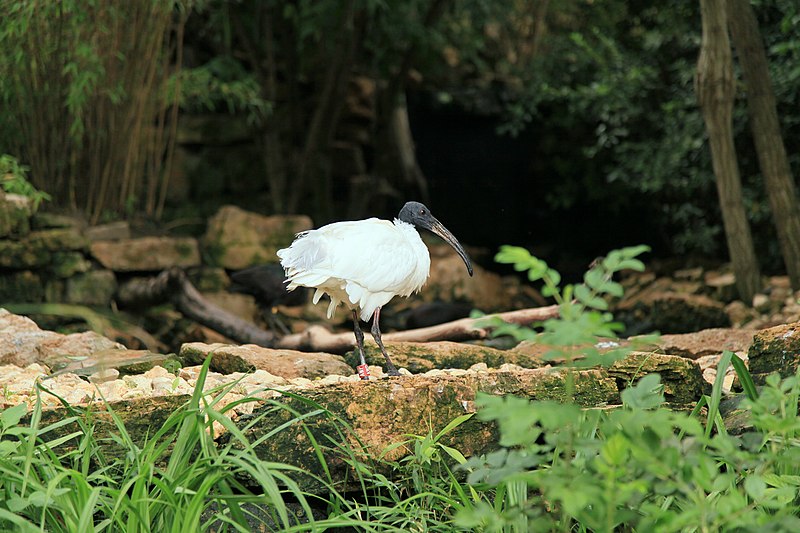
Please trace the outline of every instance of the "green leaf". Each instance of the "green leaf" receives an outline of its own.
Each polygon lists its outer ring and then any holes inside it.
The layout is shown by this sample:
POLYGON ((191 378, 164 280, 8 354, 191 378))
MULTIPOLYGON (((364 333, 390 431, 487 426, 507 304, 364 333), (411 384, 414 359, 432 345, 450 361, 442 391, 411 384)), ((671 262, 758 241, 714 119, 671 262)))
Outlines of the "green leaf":
POLYGON ((458 450, 454 448, 440 444, 439 443, 439 447, 459 464, 466 464, 467 460, 462 453, 458 450))
POLYGON ((608 438, 602 448, 600 454, 604 461, 611 466, 622 466, 627 462, 630 446, 628 441, 622 433, 615 433, 608 438))
POLYGON ((593 309, 606 310, 608 306, 607 302, 600 297, 592 293, 586 285, 582 284, 575 285, 575 297, 586 306, 593 309))
POLYGON ((525 248, 507 245, 500 246, 500 251, 496 254, 494 260, 499 263, 509 264, 512 263, 521 263, 530 260, 531 256, 529 252, 525 248))
POLYGON ((632 387, 627 388, 621 392, 621 398, 624 405, 629 408, 636 409, 650 409, 658 407, 664 402, 663 389, 660 380, 660 375, 656 373, 646 375, 642 378, 632 387))
POLYGON ((759 476, 754 474, 750 474, 745 478, 744 485, 745 491, 756 503, 764 497, 767 487, 766 482, 759 476))
POLYGON ((735 370, 738 376, 744 392, 751 401, 756 401, 759 395, 751 375, 744 361, 737 355, 733 354, 731 358, 731 363, 735 370))
POLYGON ((27 498, 17 497, 19 496, 15 496, 7 499, 5 503, 7 508, 14 513, 18 513, 22 511, 28 507, 30 503, 27 498))
POLYGON ((22 418, 27 412, 27 404, 22 403, 8 408, 0 412, 0 426, 4 429, 10 428, 18 425, 22 418))

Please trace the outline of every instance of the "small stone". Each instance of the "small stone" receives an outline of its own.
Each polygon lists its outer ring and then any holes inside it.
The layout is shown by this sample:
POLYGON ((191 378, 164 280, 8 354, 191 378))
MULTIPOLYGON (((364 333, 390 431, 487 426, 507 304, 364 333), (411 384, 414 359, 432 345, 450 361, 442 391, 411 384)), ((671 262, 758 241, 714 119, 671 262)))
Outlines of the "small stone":
POLYGON ((736 300, 725 306, 725 312, 729 318, 730 321, 733 326, 738 327, 743 325, 751 321, 756 317, 756 313, 743 302, 739 300, 736 300))
POLYGON ((398 370, 398 373, 402 376, 411 376, 413 375, 408 369, 403 367, 398 370))
POLYGON ((770 305, 770 300, 768 296, 762 293, 758 293, 754 295, 752 302, 752 307, 760 312, 764 312, 769 311, 770 305))
POLYGON ((89 376, 89 382, 97 384, 115 380, 119 377, 119 371, 114 368, 109 368, 94 373, 89 376))
POLYGON ((139 388, 132 388, 122 394, 121 399, 126 400, 134 399, 144 397, 146 394, 144 390, 139 388))
POLYGON ((695 267, 693 268, 688 268, 675 271, 673 275, 675 279, 680 280, 696 281, 702 278, 703 272, 703 267, 695 267))
POLYGON ((104 399, 109 402, 113 402, 122 399, 123 395, 130 390, 126 383, 122 380, 118 380, 110 381, 98 384, 97 383, 97 388, 104 399))
POLYGON ((199 374, 202 367, 200 365, 196 366, 182 367, 179 371, 179 377, 180 377, 187 381, 192 380, 196 380, 199 374))
POLYGON ((289 383, 286 379, 280 376, 276 376, 265 370, 257 369, 256 371, 244 378, 244 381, 250 383, 257 383, 263 385, 280 385, 289 383))
POLYGON ((135 389, 139 389, 143 391, 147 390, 148 391, 152 389, 152 384, 151 379, 142 375, 129 375, 123 377, 123 380, 126 384, 131 390, 135 389))
POLYGON ((244 402, 236 406, 235 410, 238 414, 243 415, 249 415, 253 413, 255 407, 259 405, 260 402, 250 401, 248 402, 244 402))
POLYGON ((732 389, 736 375, 734 374, 729 374, 731 373, 725 375, 723 382, 722 387, 725 392, 730 392, 732 389))
POLYGON ((488 371, 488 367, 486 363, 476 363, 469 368, 470 371, 477 372, 486 372, 488 371))
POLYGON ((346 376, 334 375, 330 375, 321 379, 316 383, 319 385, 329 385, 338 383, 346 380, 346 376))
POLYGON ((153 379, 159 377, 166 377, 172 378, 176 377, 164 368, 160 366, 155 366, 143 373, 144 376, 153 379))
POLYGON ((305 388, 312 385, 312 381, 309 379, 301 377, 297 377, 299 378, 294 378, 288 381, 292 385, 301 388, 305 388))
POLYGON ((523 370, 523 367, 520 366, 512 363, 505 363, 500 366, 498 370, 502 372, 514 372, 523 370))

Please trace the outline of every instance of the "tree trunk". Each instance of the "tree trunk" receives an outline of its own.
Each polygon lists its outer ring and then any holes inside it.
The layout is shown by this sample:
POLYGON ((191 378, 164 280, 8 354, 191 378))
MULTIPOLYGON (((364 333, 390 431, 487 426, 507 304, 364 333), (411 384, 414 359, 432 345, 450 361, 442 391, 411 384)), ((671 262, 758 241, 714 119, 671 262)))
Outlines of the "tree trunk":
POLYGON ((732 39, 738 54, 746 88, 751 130, 776 227, 782 254, 793 289, 800 290, 800 207, 784 144, 781 136, 774 95, 769 74, 766 54, 759 31, 757 19, 748 0, 731 0, 728 4, 730 9, 729 26, 732 39))
POLYGON ((714 170, 729 253, 736 277, 739 295, 748 304, 760 287, 760 275, 749 226, 743 203, 740 175, 736 159, 732 125, 732 113, 734 97, 734 82, 731 50, 727 30, 726 0, 700 0, 702 20, 702 39, 695 83, 695 88, 708 133, 714 170))

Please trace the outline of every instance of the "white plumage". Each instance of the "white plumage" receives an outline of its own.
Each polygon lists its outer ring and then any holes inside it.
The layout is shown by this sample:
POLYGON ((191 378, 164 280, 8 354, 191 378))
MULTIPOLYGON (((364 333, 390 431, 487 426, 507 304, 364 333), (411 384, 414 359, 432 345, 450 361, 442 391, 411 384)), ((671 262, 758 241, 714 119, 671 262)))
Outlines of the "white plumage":
POLYGON ((413 225, 397 219, 392 222, 371 218, 365 220, 333 223, 318 229, 301 233, 291 246, 277 252, 286 271, 289 291, 301 286, 317 288, 312 302, 317 303, 323 294, 328 294, 331 300, 327 312, 328 319, 333 316, 336 308, 342 302, 350 309, 359 309, 360 320, 369 321, 377 308, 384 306, 396 295, 405 297, 420 290, 428 278, 430 265, 429 252, 413 225))
POLYGON ((317 304, 324 293, 331 297, 327 313, 329 319, 342 302, 353 311, 356 340, 363 365, 363 335, 357 319, 367 321, 373 317, 372 334, 386 359, 388 372, 394 375, 398 374, 381 341, 379 323, 380 309, 395 296, 408 296, 422 288, 429 275, 430 257, 427 249, 414 226, 424 227, 439 235, 459 253, 472 276, 471 262, 459 242, 429 211, 424 205, 416 202, 407 202, 394 222, 372 218, 364 220, 333 223, 314 230, 300 233, 291 245, 277 253, 286 272, 289 291, 301 286, 317 289, 312 300, 317 304))

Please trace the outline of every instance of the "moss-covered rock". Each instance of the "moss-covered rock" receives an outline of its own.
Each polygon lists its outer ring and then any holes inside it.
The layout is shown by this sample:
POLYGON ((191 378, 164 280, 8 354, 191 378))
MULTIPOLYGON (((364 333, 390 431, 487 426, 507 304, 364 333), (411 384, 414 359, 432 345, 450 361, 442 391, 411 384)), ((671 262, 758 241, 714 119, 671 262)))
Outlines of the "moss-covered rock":
MULTIPOLYGON (((321 406, 328 411, 306 419, 300 424, 293 424, 270 439, 261 442, 255 449, 264 460, 285 461, 317 472, 319 465, 312 441, 327 442, 327 435, 341 435, 353 450, 361 450, 361 460, 384 453, 390 444, 404 441, 411 435, 435 434, 456 417, 475 411, 475 398, 478 393, 502 395, 511 394, 534 399, 560 401, 564 399, 566 370, 534 369, 515 372, 469 372, 462 375, 415 376, 366 382, 344 383, 303 392, 304 398, 284 398, 285 410, 267 406, 254 410, 254 421, 246 433, 252 440, 272 429, 291 420, 298 413, 309 413, 321 406)), ((575 372, 575 399, 579 404, 589 406, 606 405, 619 399, 614 381, 602 370, 575 372)), ((445 437, 441 442, 454 447, 466 455, 482 453, 497 445, 495 428, 473 418, 445 437)), ((344 455, 331 451, 325 458, 336 479, 344 479, 348 466, 344 455)), ((390 459, 399 459, 411 452, 409 448, 401 445, 384 455, 390 459)))
POLYGON ((117 241, 96 241, 91 244, 91 255, 106 268, 118 272, 149 271, 160 271, 174 266, 181 267, 194 267, 200 265, 200 255, 197 241, 193 238, 151 237, 144 237, 117 241))
POLYGON ((627 357, 612 364, 608 370, 609 375, 616 379, 620 389, 627 387, 631 383, 635 383, 640 378, 651 373, 656 373, 660 374, 666 401, 675 404, 684 404, 697 401, 704 394, 709 392, 710 386, 703 378, 701 369, 696 362, 677 356, 647 352, 631 352, 627 357))
MULTIPOLYGON (((449 368, 466 369, 477 363, 485 363, 490 367, 496 368, 505 363, 513 363, 525 368, 537 368, 543 366, 540 360, 525 353, 502 350, 484 346, 446 341, 420 343, 406 342, 385 342, 386 349, 396 366, 406 368, 413 373, 421 373, 436 368, 442 369, 449 368)), ((386 363, 378 347, 374 342, 365 341, 365 357, 368 364, 382 366, 386 363)), ((360 365, 357 353, 354 349, 346 354, 345 359, 352 366, 360 365)))
POLYGON ((19 237, 27 234, 30 230, 30 224, 29 220, 32 213, 32 205, 30 199, 20 195, 8 194, 0 190, 0 237, 15 236, 19 237))
POLYGON ((308 216, 265 216, 243 210, 235 206, 224 206, 209 220, 207 232, 202 240, 205 258, 210 265, 237 270, 261 263, 277 262, 277 250, 290 244, 297 233, 312 228, 312 222, 308 216))
POLYGON ((0 268, 19 269, 37 268, 46 266, 52 261, 52 253, 47 249, 42 247, 31 241, 20 241, 4 239, 0 241, 0 268))
POLYGON ((4 302, 25 303, 38 303, 44 301, 46 293, 41 277, 37 274, 30 271, 26 270, 0 276, 0 301, 4 302))
POLYGON ((209 344, 195 342, 182 345, 179 355, 188 364, 200 364, 212 353, 211 370, 226 374, 237 372, 252 372, 258 369, 264 370, 274 375, 286 378, 304 377, 310 379, 334 375, 350 375, 355 372, 340 356, 326 353, 311 353, 280 349, 273 349, 252 345, 228 345, 219 343, 209 344))
POLYGON ((115 275, 112 271, 103 269, 95 270, 71 277, 66 280, 65 288, 64 301, 68 303, 87 305, 107 306, 111 300, 117 289, 117 283, 115 275))
POLYGON ((91 267, 91 263, 82 253, 74 251, 66 251, 62 252, 55 252, 52 256, 52 262, 47 269, 49 273, 58 278, 68 278, 75 275, 89 271, 91 267))
POLYGON ((778 373, 783 377, 793 376, 797 371, 800 360, 800 322, 795 322, 766 329, 758 332, 754 335, 753 342, 748 352, 749 368, 754 380, 762 384, 766 376, 774 372, 778 373))

